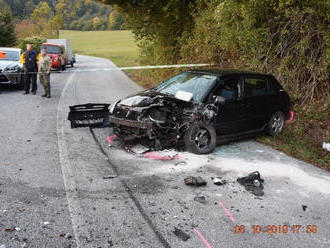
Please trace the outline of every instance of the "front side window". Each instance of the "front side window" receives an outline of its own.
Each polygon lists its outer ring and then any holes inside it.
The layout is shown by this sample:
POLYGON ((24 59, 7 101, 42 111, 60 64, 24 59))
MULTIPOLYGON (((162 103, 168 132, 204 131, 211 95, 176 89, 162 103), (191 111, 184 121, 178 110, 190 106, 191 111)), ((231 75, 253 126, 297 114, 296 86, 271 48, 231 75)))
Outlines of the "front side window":
POLYGON ((205 97, 216 82, 217 76, 213 75, 204 74, 196 72, 184 72, 173 77, 165 81, 159 85, 152 89, 153 90, 160 93, 167 94, 175 96, 178 91, 182 91, 192 93, 192 101, 203 101, 204 97, 205 97))
POLYGON ((245 97, 258 96, 265 95, 267 92, 267 80, 262 78, 258 78, 248 77, 246 79, 245 77, 244 88, 244 95, 245 97))
POLYGON ((226 99, 227 100, 234 100, 238 98, 239 94, 239 79, 235 78, 231 78, 233 79, 228 79, 222 82, 221 83, 219 88, 217 89, 216 90, 214 94, 216 96, 220 96, 226 99))

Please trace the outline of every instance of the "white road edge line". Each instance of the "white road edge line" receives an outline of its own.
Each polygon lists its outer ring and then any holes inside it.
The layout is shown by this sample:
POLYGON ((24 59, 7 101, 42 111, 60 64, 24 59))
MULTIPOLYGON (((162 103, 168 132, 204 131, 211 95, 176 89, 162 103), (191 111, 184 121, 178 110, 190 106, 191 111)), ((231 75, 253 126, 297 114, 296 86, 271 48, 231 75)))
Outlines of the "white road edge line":
POLYGON ((87 230, 84 230, 84 224, 85 224, 80 216, 82 213, 82 209, 80 205, 78 196, 77 189, 73 173, 66 141, 65 140, 65 134, 66 116, 65 118, 66 113, 65 111, 66 107, 64 104, 64 97, 68 87, 70 86, 75 75, 74 72, 67 81, 61 93, 58 105, 57 112, 57 133, 58 149, 63 179, 69 210, 71 220, 77 248, 83 248, 87 246, 80 238, 87 238, 88 234, 87 230))

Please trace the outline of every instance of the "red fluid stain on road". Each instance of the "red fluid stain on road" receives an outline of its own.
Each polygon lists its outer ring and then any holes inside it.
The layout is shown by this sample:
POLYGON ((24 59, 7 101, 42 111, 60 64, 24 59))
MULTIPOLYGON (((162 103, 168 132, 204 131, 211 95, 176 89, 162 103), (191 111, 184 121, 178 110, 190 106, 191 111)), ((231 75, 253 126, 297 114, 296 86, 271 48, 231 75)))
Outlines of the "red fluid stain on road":
POLYGON ((287 124, 289 124, 294 118, 294 114, 295 116, 294 111, 290 111, 290 118, 284 122, 287 124))
POLYGON ((114 135, 111 135, 107 137, 106 140, 107 142, 111 144, 115 142, 113 139, 114 139, 118 136, 114 135))
POLYGON ((207 248, 212 248, 212 247, 202 234, 196 229, 194 229, 194 231, 202 241, 207 248))
POLYGON ((160 160, 171 160, 178 159, 179 157, 178 155, 170 156, 165 156, 159 153, 151 152, 147 152, 149 153, 145 153, 144 156, 151 159, 160 160))
POLYGON ((235 222, 235 220, 231 213, 230 212, 220 200, 218 203, 218 206, 219 204, 230 219, 232 222, 235 222))

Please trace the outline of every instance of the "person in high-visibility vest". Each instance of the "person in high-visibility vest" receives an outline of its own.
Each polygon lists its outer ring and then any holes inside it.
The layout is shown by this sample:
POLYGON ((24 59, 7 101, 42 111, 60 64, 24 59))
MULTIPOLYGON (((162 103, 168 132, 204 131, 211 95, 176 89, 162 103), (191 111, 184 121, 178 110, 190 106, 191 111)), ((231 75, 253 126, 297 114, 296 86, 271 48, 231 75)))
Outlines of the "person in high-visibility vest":
POLYGON ((23 54, 21 58, 21 63, 23 64, 25 76, 25 90, 24 94, 29 94, 30 90, 30 85, 32 82, 32 87, 31 91, 33 95, 35 95, 37 90, 37 77, 38 67, 37 63, 38 61, 38 57, 39 57, 36 51, 32 49, 32 45, 31 44, 27 44, 27 49, 23 54))

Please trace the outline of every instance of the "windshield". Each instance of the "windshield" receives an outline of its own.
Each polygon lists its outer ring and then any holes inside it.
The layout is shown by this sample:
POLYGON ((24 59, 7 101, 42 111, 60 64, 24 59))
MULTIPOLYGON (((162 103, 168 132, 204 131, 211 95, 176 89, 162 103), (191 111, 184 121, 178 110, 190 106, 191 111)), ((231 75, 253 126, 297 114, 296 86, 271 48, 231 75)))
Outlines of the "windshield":
POLYGON ((163 82, 154 88, 152 89, 157 92, 166 94, 175 95, 179 91, 189 92, 193 95, 192 98, 195 101, 202 101, 205 96, 210 88, 214 85, 217 76, 197 73, 195 72, 184 72, 173 77, 163 82))
POLYGON ((18 61, 19 59, 19 52, 17 51, 11 51, 3 49, 0 49, 0 51, 5 53, 5 55, 6 53, 5 58, 1 58, 0 56, 0 60, 13 61, 18 61))
POLYGON ((47 54, 61 54, 61 50, 60 47, 54 46, 41 46, 41 49, 46 49, 47 54))

